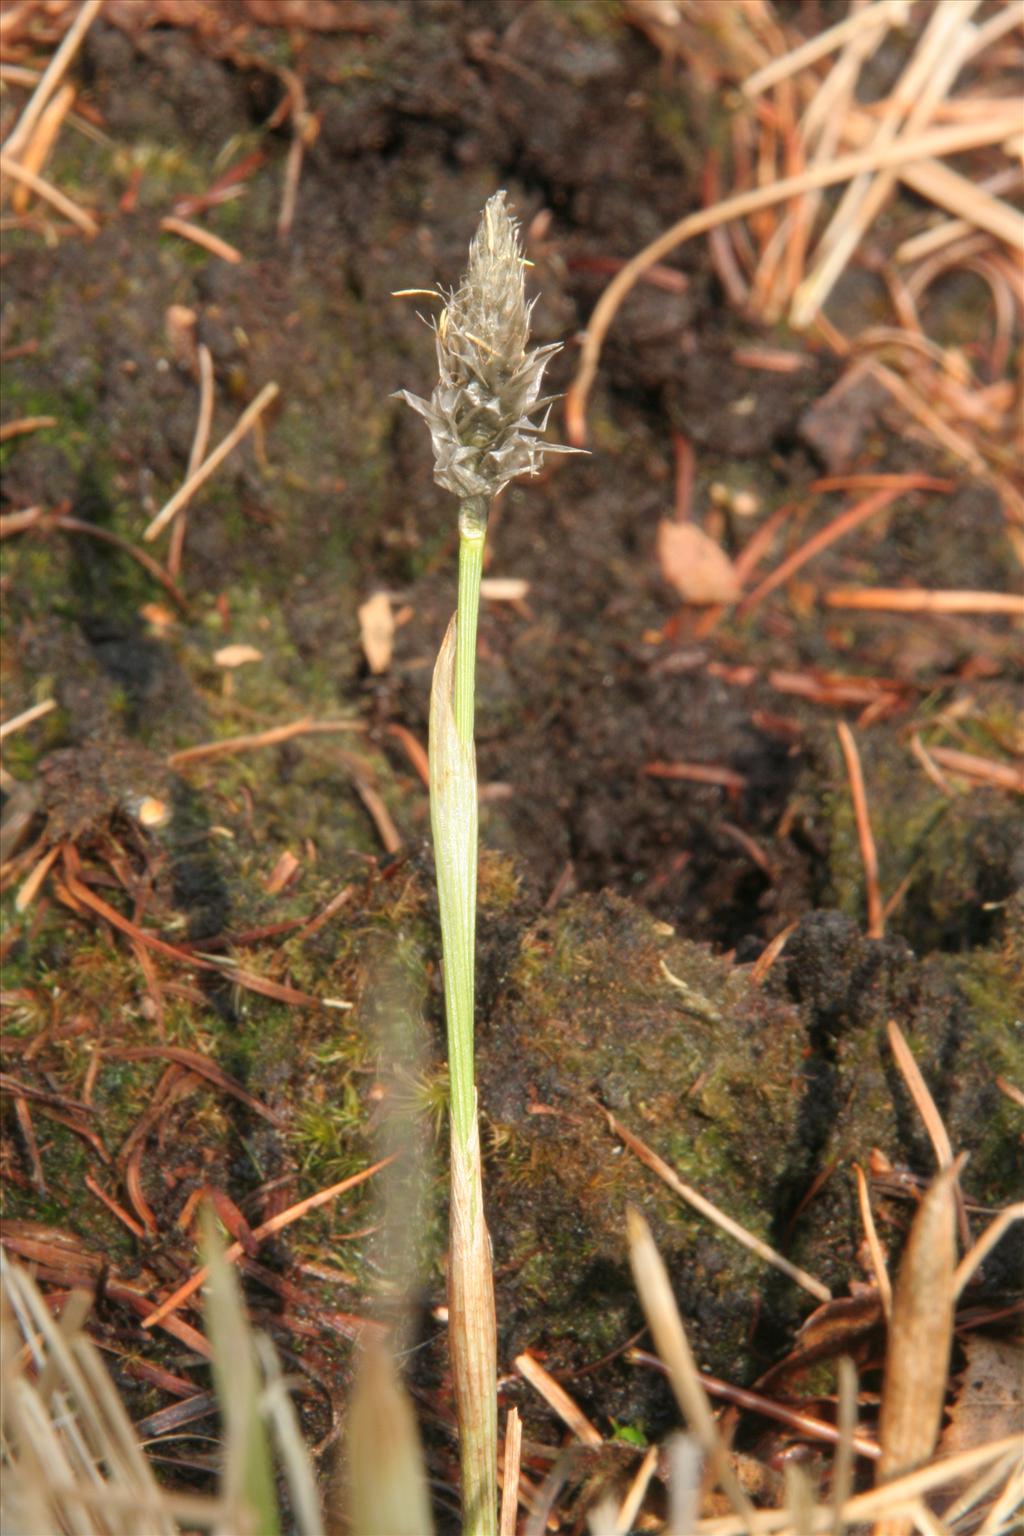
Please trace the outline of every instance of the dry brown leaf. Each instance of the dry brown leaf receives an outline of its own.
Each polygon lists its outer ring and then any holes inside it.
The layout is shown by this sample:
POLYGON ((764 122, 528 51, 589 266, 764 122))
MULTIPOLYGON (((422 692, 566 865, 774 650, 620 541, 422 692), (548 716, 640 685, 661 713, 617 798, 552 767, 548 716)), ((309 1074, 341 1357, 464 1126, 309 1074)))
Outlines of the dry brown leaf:
POLYGON ((658 523, 657 554, 662 576, 689 603, 704 605, 733 603, 738 597, 740 588, 733 564, 719 545, 694 523, 663 519, 658 523))
MULTIPOLYGON (((921 1200, 908 1237, 894 1290, 878 1429, 880 1452, 876 1481, 881 1485, 920 1465, 933 1453, 939 1433, 947 1385, 955 1302, 955 1184, 964 1159, 960 1158, 939 1173, 921 1200)), ((874 1536, 910 1536, 913 1522, 905 1513, 881 1518, 874 1526, 874 1536)))
POLYGON ((960 1377, 959 1390, 949 1413, 949 1422, 941 1438, 939 1448, 942 1455, 951 1455, 1011 1434, 1024 1433, 1024 1349, 1017 1340, 992 1338, 979 1333, 967 1336, 962 1342, 967 1363, 960 1377))
POLYGON ((390 664, 393 649, 394 623, 390 597, 384 592, 377 592, 358 608, 358 615, 362 645, 371 673, 378 674, 385 672, 390 664))

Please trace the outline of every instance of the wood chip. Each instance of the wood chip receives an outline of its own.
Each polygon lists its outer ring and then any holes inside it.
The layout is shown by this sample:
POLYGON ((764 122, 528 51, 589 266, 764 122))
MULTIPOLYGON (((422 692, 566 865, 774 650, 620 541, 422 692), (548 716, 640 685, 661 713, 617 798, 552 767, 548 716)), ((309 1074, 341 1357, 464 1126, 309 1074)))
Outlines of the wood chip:
POLYGON ((237 643, 222 647, 215 652, 213 658, 216 665, 226 669, 233 669, 248 663, 259 661, 263 660, 263 653, 252 645, 237 643))
POLYGON ((739 597, 739 584, 732 562, 718 543, 694 523, 662 519, 658 524, 657 555, 662 576, 679 594, 685 602, 701 605, 731 603, 739 597))
POLYGON ((361 604, 358 611, 361 641, 370 671, 376 675, 386 672, 391 662, 395 625, 390 596, 385 592, 377 592, 361 604))

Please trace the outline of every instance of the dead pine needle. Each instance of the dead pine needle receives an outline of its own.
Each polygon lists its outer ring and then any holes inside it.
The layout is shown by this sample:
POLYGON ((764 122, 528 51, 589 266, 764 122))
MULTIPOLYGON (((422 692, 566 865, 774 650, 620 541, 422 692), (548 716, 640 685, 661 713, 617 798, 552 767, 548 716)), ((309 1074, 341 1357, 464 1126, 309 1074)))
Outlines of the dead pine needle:
POLYGON ((626 1536, 632 1530, 640 1511, 650 1483, 658 1464, 658 1446, 652 1445, 648 1449, 620 1506, 615 1521, 615 1536, 626 1536))
POLYGON ((864 871, 867 914, 867 937, 878 940, 884 936, 884 923, 883 906, 878 878, 877 851, 871 827, 865 787, 859 755, 853 735, 844 721, 839 723, 837 730, 847 770, 861 856, 864 871))
POLYGON ((891 1318, 892 1306, 892 1290, 885 1253, 878 1236, 870 1203, 868 1182, 859 1164, 853 1163, 857 1184, 859 1208, 881 1302, 886 1319, 891 1318))
POLYGON ((58 425, 58 418, 51 416, 34 416, 16 419, 0 425, 0 445, 16 437, 30 434, 40 430, 48 429, 58 425))
POLYGON ((242 264, 243 255, 237 248, 213 233, 194 223, 169 214, 160 220, 160 227, 162 231, 176 235, 204 249, 232 265, 242 264))
MULTIPOLYGON (((199 377, 199 403, 196 426, 186 472, 186 481, 194 476, 204 460, 207 451, 214 406, 214 372, 212 356, 208 347, 200 341, 197 350, 197 358, 199 377)), ((167 568, 170 575, 175 578, 180 574, 187 524, 187 509, 183 509, 173 525, 167 560, 167 568)))
POLYGON ((566 1391, 530 1353, 524 1352, 516 1357, 514 1363, 516 1369, 544 1399, 550 1407, 584 1445, 595 1447, 603 1444, 602 1436, 566 1391))
POLYGON ((167 760, 168 766, 177 769, 198 761, 236 754, 279 744, 304 734, 321 734, 339 731, 359 731, 365 728, 362 722, 353 720, 321 721, 305 718, 281 726, 269 728, 265 731, 201 744, 171 754, 167 760))
POLYGON ((850 588, 830 590, 825 596, 826 605, 833 608, 888 612, 1024 616, 1024 597, 1008 593, 961 590, 929 590, 918 588, 850 588))
MULTIPOLYGON (((953 1161, 953 1149, 942 1118, 909 1046, 896 1021, 890 1020, 887 1025, 888 1039, 895 1059, 933 1146, 940 1170, 949 1167, 953 1161)), ((970 1247, 970 1231, 963 1196, 957 1183, 955 1190, 958 1230, 961 1243, 965 1249, 970 1247)))
POLYGON ((674 1169, 662 1159, 638 1137, 619 1122, 609 1111, 604 1110, 610 1128, 635 1154, 639 1159, 694 1208, 751 1251, 784 1273, 820 1302, 831 1301, 832 1293, 822 1282, 792 1263, 761 1239, 746 1229, 681 1179, 674 1169))
POLYGON ((748 616, 769 594, 786 581, 817 555, 891 504, 900 493, 898 488, 880 488, 845 510, 788 556, 762 580, 760 584, 744 598, 737 609, 737 617, 748 616))
POLYGON ((1024 793, 1024 767, 999 762, 953 748, 938 746, 933 746, 929 750, 934 761, 951 772, 998 788, 1007 789, 1017 793, 1024 793))
POLYGON ((955 1292, 958 1297, 988 1255, 1001 1240, 1006 1232, 1015 1222, 1024 1220, 1024 1201, 1006 1207, 997 1215, 965 1255, 957 1267, 954 1277, 955 1292))
POLYGON ((145 542, 152 542, 169 522, 189 501, 254 425, 261 414, 279 394, 279 386, 273 382, 266 385, 241 415, 235 426, 194 473, 186 481, 152 520, 145 530, 143 535, 145 542))
POLYGON ((11 178, 47 203, 91 237, 98 233, 99 225, 96 220, 69 197, 44 178, 11 158, 8 153, 0 151, 0 173, 11 178))
MULTIPOLYGON (((296 1220, 334 1199, 339 1195, 363 1183, 394 1162, 396 1156, 392 1154, 365 1169, 302 1200, 252 1229, 251 1238, 257 1242, 290 1225, 296 1220)), ((204 1264, 142 1320, 142 1327, 150 1328, 163 1321, 182 1306, 207 1281, 208 1267, 204 1264)), ((245 1253, 243 1243, 236 1241, 225 1250, 224 1261, 231 1265, 245 1253)))

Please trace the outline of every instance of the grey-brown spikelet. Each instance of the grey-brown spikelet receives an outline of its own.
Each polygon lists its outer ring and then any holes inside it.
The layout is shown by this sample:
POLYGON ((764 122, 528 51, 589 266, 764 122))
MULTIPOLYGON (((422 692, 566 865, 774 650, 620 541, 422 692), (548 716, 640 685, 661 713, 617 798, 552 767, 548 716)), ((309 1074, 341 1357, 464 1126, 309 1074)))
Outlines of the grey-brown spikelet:
POLYGON ((516 475, 537 473, 544 453, 578 451, 541 440, 551 399, 540 397, 546 363, 561 347, 556 343, 527 351, 531 305, 525 300, 525 266, 517 222, 507 210, 504 190, 489 198, 470 246, 468 269, 458 289, 451 296, 435 327, 439 380, 428 402, 404 389, 398 393, 428 421, 435 453, 435 481, 460 498, 493 497, 516 475), (532 419, 537 411, 545 411, 539 420, 532 419))

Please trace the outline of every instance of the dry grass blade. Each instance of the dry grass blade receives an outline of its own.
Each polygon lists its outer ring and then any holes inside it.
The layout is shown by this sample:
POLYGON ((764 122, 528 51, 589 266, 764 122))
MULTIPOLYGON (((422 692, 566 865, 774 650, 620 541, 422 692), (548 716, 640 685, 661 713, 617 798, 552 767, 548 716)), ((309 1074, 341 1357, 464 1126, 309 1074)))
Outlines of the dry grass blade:
POLYGON ((844 1355, 838 1362, 838 1400, 837 1425, 839 1437, 832 1470, 832 1495, 835 1512, 832 1527, 833 1536, 842 1536, 842 1508, 849 1496, 852 1485, 854 1460, 854 1442, 857 1420, 857 1374, 853 1362, 844 1355))
POLYGON ((717 1480, 750 1531, 754 1528, 754 1511, 735 1474, 708 1399, 700 1382, 696 1366, 675 1301, 668 1275, 647 1224, 635 1207, 626 1210, 631 1266, 637 1290, 659 1354, 665 1365, 678 1403, 694 1434, 699 1441, 717 1480))
POLYGON ((346 1475, 352 1536, 376 1536, 383 1531, 398 1536, 431 1536, 433 1525, 421 1444, 414 1411, 390 1351, 382 1341, 370 1341, 362 1353, 347 1413, 346 1432, 346 1475))
MULTIPOLYGON (((889 1020, 887 1027, 889 1042, 898 1066, 929 1136, 940 1168, 949 1167, 953 1161, 953 1148, 938 1109, 903 1034, 895 1020, 889 1020)), ((962 1193, 957 1183, 954 1190, 960 1241, 966 1249, 970 1244, 970 1230, 962 1193)))
POLYGON ((701 1480, 702 1459, 699 1442, 693 1434, 678 1432, 669 1436, 666 1446, 669 1474, 669 1510, 665 1536, 690 1536, 697 1526, 701 1480))
MULTIPOLYGON (((966 24, 980 0, 938 0, 929 15, 913 55, 893 92, 873 135, 870 147, 875 153, 891 147, 902 125, 908 136, 925 127, 936 106, 952 85, 966 56, 973 30, 966 24)), ((818 245, 815 263, 798 288, 792 305, 791 323, 799 329, 808 326, 820 310, 855 249, 897 182, 894 169, 852 179, 818 245)))
MULTIPOLYGON (((925 1466, 874 1489, 850 1497, 839 1512, 844 1527, 861 1525, 870 1521, 916 1511, 922 1498, 960 1484, 964 1478, 1013 1456, 1019 1459, 1021 1447, 1020 1434, 1012 1434, 952 1456, 929 1460, 925 1466)), ((821 1505, 814 1510, 810 1531, 795 1532, 787 1509, 758 1510, 755 1517, 758 1536, 823 1536, 832 1529, 833 1511, 821 1505)), ((685 1536, 749 1536, 750 1522, 734 1516, 721 1516, 691 1522, 685 1529, 685 1536)))
MULTIPOLYGON (((894 1292, 879 1422, 880 1457, 876 1477, 880 1485, 924 1463, 932 1454, 938 1436, 947 1386, 955 1300, 955 1184, 963 1158, 941 1171, 924 1196, 912 1224, 894 1292)), ((875 1536, 908 1536, 912 1526, 906 1515, 883 1516, 875 1526, 875 1536)))
POLYGON ((174 1536, 179 1528, 176 1513, 206 1527, 216 1519, 219 1506, 213 1501, 192 1496, 173 1501, 158 1487, 119 1398, 92 1343, 79 1331, 87 1305, 70 1301, 60 1322, 55 1319, 32 1279, 4 1256, 0 1261, 2 1278, 3 1370, 3 1477, 0 1483, 4 1530, 40 1532, 73 1532, 75 1536, 131 1536, 143 1526, 155 1536, 174 1536))
POLYGON ((1024 1503, 1024 1468, 1021 1456, 1008 1459, 1005 1486, 1001 1494, 993 1503, 985 1520, 978 1530, 977 1536, 1010 1536, 1021 1529, 1020 1520, 1024 1503))
POLYGON ((515 1368, 524 1377, 583 1444, 596 1448, 603 1443, 603 1437, 561 1385, 548 1373, 531 1354, 523 1352, 514 1359, 515 1368))
MULTIPOLYGON (((978 1478, 974 1479, 950 1507, 944 1510, 943 1515, 947 1528, 953 1530, 966 1514, 975 1511, 980 1502, 998 1485, 1003 1484, 1004 1494, 1016 1485, 1014 1503, 1019 1503, 1024 1495, 1024 1465, 1020 1454, 1012 1453, 1002 1462, 997 1462, 984 1470, 978 1478)), ((992 1508, 980 1530, 989 1530, 989 1521, 995 1514, 997 1523, 992 1529, 998 1528, 999 1518, 997 1511, 1001 1497, 992 1508)))
POLYGON ((663 1160, 638 1137, 621 1124, 610 1112, 604 1111, 610 1127, 640 1159, 683 1199, 748 1249, 784 1273, 821 1302, 832 1300, 831 1291, 820 1281, 792 1263, 761 1239, 743 1227, 681 1179, 674 1169, 663 1160))
POLYGON ((907 0, 877 0, 874 4, 853 13, 760 69, 743 83, 742 90, 748 98, 758 95, 797 72, 840 48, 852 38, 866 31, 905 23, 909 9, 907 0))
POLYGON ((852 733, 845 722, 840 722, 837 730, 848 774, 862 864, 864 869, 867 916, 867 937, 878 940, 884 936, 883 904, 879 885, 877 851, 871 826, 865 786, 857 747, 852 733))
POLYGON ((621 1504, 613 1525, 614 1536, 626 1536, 632 1530, 658 1462, 658 1446, 652 1445, 648 1449, 621 1504))
POLYGON ((51 59, 34 92, 4 144, 5 153, 13 158, 20 154, 32 135, 43 112, 70 65, 86 33, 101 10, 103 0, 85 0, 68 31, 51 59))
POLYGON ((1012 104, 1009 111, 998 111, 995 107, 987 122, 958 125, 909 135, 879 151, 867 151, 837 156, 804 172, 743 193, 683 218, 627 262, 601 295, 588 324, 577 372, 566 396, 566 417, 570 442, 581 447, 586 438, 585 421, 586 405, 608 328, 627 294, 649 268, 688 240, 723 224, 821 187, 837 184, 864 173, 1000 142, 1019 127, 1019 114, 1012 104))
POLYGON ((951 1166, 953 1159, 952 1145, 940 1114, 903 1034, 895 1020, 889 1020, 887 1027, 888 1039, 895 1058, 931 1140, 940 1168, 951 1166))

